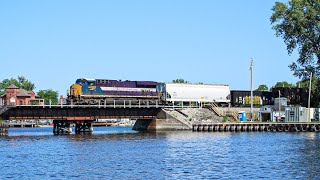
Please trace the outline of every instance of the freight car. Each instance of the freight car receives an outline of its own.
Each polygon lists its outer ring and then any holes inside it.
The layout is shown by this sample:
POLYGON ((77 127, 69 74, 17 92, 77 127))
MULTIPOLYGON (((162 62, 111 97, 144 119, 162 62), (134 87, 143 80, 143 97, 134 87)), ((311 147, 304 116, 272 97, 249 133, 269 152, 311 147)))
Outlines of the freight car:
MULTIPOLYGON (((237 90, 232 90, 231 93, 231 106, 235 107, 246 106, 244 107, 249 107, 251 103, 251 91, 237 90)), ((273 92, 263 91, 253 91, 253 103, 255 106, 268 105, 272 105, 274 102, 273 92)))
POLYGON ((279 93, 280 91, 280 96, 283 97, 287 98, 289 106, 290 105, 300 105, 304 107, 307 107, 308 101, 308 89, 304 88, 290 88, 282 87, 278 87, 276 88, 272 88, 272 93, 274 98, 279 97, 279 93))
POLYGON ((76 83, 71 86, 69 91, 67 100, 69 104, 89 105, 104 104, 122 103, 122 105, 125 100, 133 104, 139 103, 143 104, 150 103, 155 104, 159 97, 156 91, 156 87, 159 83, 151 81, 129 81, 98 79, 81 78, 76 80, 76 83))
POLYGON ((229 104, 230 102, 230 87, 227 85, 204 84, 191 84, 171 83, 163 83, 158 85, 157 90, 158 94, 161 94, 161 98, 159 98, 167 104, 182 103, 188 103, 193 102, 200 103, 213 102, 221 106, 225 106, 229 104))
MULTIPOLYGON (((307 106, 308 96, 308 91, 307 89, 299 88, 292 88, 280 87, 278 88, 272 88, 271 91, 253 91, 253 104, 256 106, 263 105, 274 105, 274 99, 279 97, 279 91, 280 93, 280 97, 282 97, 287 98, 288 102, 288 105, 300 105, 305 107, 307 106)), ((232 90, 231 93, 231 106, 236 107, 243 106, 247 107, 250 106, 250 101, 251 93, 250 91, 232 90)))

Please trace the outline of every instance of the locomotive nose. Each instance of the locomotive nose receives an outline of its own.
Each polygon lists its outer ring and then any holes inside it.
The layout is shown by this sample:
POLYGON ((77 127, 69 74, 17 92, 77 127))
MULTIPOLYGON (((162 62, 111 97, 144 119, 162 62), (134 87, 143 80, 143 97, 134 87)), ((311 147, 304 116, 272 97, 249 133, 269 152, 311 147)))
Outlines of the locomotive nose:
POLYGON ((82 93, 82 86, 78 84, 73 84, 70 89, 70 94, 73 96, 80 96, 82 93))

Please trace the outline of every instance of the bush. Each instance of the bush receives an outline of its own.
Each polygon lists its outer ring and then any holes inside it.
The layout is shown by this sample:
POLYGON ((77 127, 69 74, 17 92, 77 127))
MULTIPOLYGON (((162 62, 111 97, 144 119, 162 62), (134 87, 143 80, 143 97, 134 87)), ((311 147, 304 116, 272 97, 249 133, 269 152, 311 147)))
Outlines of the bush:
POLYGON ((223 122, 228 122, 229 120, 225 115, 223 118, 223 122))

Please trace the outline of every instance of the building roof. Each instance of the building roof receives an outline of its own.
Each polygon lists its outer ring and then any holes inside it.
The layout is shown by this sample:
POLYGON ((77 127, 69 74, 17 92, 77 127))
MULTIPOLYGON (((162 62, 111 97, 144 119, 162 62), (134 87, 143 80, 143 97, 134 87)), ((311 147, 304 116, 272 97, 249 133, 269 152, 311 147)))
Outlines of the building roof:
POLYGON ((29 92, 23 89, 20 89, 18 95, 17 93, 17 97, 22 97, 20 96, 26 97, 24 96, 30 97, 31 96, 29 92))
POLYGON ((5 89, 19 89, 16 85, 12 84, 10 86, 5 89))

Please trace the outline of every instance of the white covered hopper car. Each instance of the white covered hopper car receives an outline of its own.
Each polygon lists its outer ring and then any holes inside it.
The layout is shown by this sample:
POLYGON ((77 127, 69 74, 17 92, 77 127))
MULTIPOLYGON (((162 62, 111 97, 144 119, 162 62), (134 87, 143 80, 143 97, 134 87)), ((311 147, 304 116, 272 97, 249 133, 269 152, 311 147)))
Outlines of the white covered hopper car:
POLYGON ((204 84, 192 84, 172 83, 164 83, 159 85, 158 84, 157 91, 162 93, 161 99, 169 103, 180 102, 196 102, 200 103, 207 102, 214 102, 217 104, 222 105, 226 105, 230 103, 230 87, 227 85, 204 84))

